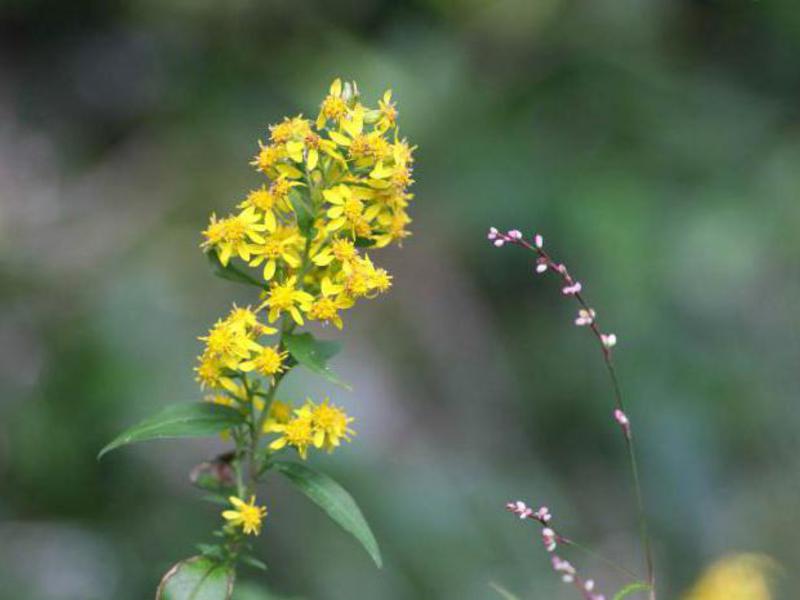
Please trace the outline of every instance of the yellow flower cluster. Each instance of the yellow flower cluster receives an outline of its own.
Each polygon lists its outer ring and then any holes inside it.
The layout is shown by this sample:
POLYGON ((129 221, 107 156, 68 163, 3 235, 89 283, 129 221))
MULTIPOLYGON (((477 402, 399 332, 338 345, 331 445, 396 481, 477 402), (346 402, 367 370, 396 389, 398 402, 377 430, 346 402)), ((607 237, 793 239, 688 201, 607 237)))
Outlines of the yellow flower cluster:
MULTIPOLYGON (((221 219, 212 214, 200 247, 214 254, 223 268, 257 269, 252 278, 263 288, 260 306, 234 307, 226 317, 218 320, 201 340, 206 344, 195 369, 198 382, 210 392, 207 400, 241 409, 263 428, 252 435, 267 433, 277 436, 267 444, 271 452, 293 447, 304 460, 310 447, 330 452, 355 434, 349 426, 353 419, 326 399, 317 405, 309 399, 299 407, 273 399, 276 385, 292 365, 283 337, 308 320, 343 328, 342 313, 364 298, 373 298, 392 287, 392 275, 374 263, 369 253, 408 237, 410 191, 414 148, 400 137, 397 126, 398 112, 388 90, 373 108, 363 105, 356 84, 334 80, 314 121, 297 115, 270 126, 267 139, 259 142, 259 149, 251 164, 265 179, 237 204, 236 211, 221 219), (271 400, 266 416, 264 397, 271 400)), ((255 518, 243 522, 230 510, 226 520, 255 532, 255 518)), ((254 514, 245 503, 231 501, 242 515, 254 514)))
POLYGON ((278 432, 282 434, 269 445, 272 450, 279 450, 288 445, 295 448, 302 458, 306 458, 309 447, 324 448, 327 452, 331 452, 340 445, 342 440, 349 441, 355 433, 349 426, 353 419, 347 416, 343 410, 331 404, 327 398, 319 406, 308 398, 304 405, 298 409, 294 410, 294 415, 283 423, 275 421, 266 428, 272 432, 278 432))
POLYGON ((352 307, 359 298, 371 298, 391 287, 391 277, 385 269, 375 266, 366 251, 399 242, 409 235, 407 207, 413 196, 408 190, 412 182, 413 149, 397 132, 397 111, 389 90, 373 109, 361 103, 356 83, 344 84, 337 78, 322 103, 316 122, 297 115, 269 127, 269 141, 261 143, 252 164, 268 181, 249 193, 238 206, 239 212, 220 219, 213 214, 204 235, 203 248, 215 251, 223 267, 235 258, 260 269, 264 282, 268 322, 273 323, 285 314, 301 326, 306 318, 342 328, 341 312, 352 307))

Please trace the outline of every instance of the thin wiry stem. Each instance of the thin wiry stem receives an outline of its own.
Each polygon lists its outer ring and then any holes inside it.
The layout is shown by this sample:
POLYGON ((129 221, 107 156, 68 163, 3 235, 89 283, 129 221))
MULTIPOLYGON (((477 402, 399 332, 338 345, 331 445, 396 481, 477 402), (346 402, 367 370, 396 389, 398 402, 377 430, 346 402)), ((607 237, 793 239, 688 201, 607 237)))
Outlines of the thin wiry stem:
POLYGON ((639 532, 646 569, 650 600, 655 600, 655 576, 650 536, 648 531, 639 471, 631 427, 626 415, 622 392, 612 358, 611 347, 606 336, 602 333, 594 313, 581 293, 581 286, 569 273, 563 264, 555 262, 549 254, 542 248, 541 239, 538 235, 533 245, 517 232, 502 233, 493 231, 495 240, 502 240, 498 245, 509 243, 522 247, 536 254, 538 258, 537 265, 543 265, 542 269, 551 270, 560 275, 565 284, 564 293, 575 297, 580 306, 590 317, 588 324, 590 329, 598 341, 612 386, 615 407, 620 412, 624 422, 617 417, 621 425, 626 446, 637 508, 639 532))

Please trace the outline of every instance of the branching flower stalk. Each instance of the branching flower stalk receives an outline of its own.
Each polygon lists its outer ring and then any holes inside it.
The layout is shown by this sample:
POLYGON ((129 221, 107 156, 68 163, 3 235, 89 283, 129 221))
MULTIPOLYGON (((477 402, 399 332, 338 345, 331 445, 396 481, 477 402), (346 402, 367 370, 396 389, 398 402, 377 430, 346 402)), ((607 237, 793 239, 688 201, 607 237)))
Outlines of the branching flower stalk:
MULTIPOLYGON (((597 317, 597 313, 587 302, 583 294, 583 284, 573 277, 565 265, 554 260, 544 248, 543 236, 536 234, 529 240, 518 230, 510 230, 504 233, 493 227, 489 231, 487 237, 495 247, 501 247, 507 244, 516 245, 535 254, 535 273, 543 274, 549 271, 559 276, 562 284, 562 294, 575 299, 579 306, 574 322, 576 326, 588 328, 597 340, 612 385, 614 405, 613 417, 622 432, 626 447, 631 473, 638 517, 638 523, 646 573, 646 578, 650 600, 656 600, 655 577, 650 537, 648 532, 639 472, 630 420, 626 413, 622 393, 613 360, 613 349, 617 343, 617 336, 613 333, 605 333, 600 327, 597 317)), ((535 514, 521 502, 507 504, 507 508, 524 518, 533 518, 544 525, 548 522, 542 520, 540 513, 544 509, 549 521, 549 513, 545 507, 535 514)), ((558 540, 569 541, 554 533, 552 529, 545 529, 552 533, 553 550, 558 540)), ((591 590, 583 589, 584 597, 594 600, 599 600, 602 596, 591 596, 591 590)), ((557 562, 562 568, 571 567, 568 563, 557 562)), ((557 558, 554 554, 553 559, 555 567, 557 558)))
POLYGON ((363 104, 356 84, 334 80, 313 121, 299 115, 270 126, 267 141, 261 141, 251 164, 265 180, 238 203, 236 211, 221 219, 212 214, 201 245, 220 277, 257 287, 261 294, 253 305, 234 307, 203 336, 204 348, 195 369, 197 380, 207 393, 206 402, 178 406, 124 433, 100 453, 130 442, 161 437, 185 437, 219 432, 233 443, 233 450, 195 468, 191 478, 197 486, 213 492, 212 500, 226 505, 221 514, 223 524, 215 533, 220 543, 199 545, 202 555, 178 563, 163 579, 156 598, 166 600, 201 597, 229 599, 233 588, 234 566, 238 561, 258 566, 262 563, 250 555, 249 538, 260 534, 268 510, 257 502, 258 485, 271 470, 284 475, 364 545, 378 566, 381 562, 378 546, 359 509, 339 484, 303 464, 311 452, 323 450, 329 453, 353 438, 352 418, 327 398, 294 403, 278 395, 282 381, 298 364, 343 386, 327 364, 339 346, 296 331, 308 322, 343 329, 343 314, 361 300, 374 298, 391 288, 392 275, 374 264, 368 253, 408 238, 414 148, 398 134, 398 111, 388 90, 373 109, 363 104), (294 453, 302 462, 286 461, 294 453))

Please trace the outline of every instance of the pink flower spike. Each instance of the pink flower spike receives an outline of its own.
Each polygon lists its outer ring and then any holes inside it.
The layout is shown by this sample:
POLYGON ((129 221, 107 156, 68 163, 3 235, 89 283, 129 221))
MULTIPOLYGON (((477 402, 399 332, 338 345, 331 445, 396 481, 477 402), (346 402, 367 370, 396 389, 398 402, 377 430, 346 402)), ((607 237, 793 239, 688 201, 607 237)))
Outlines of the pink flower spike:
POLYGON ((508 238, 509 238, 513 240, 521 240, 523 236, 521 232, 518 230, 509 230, 507 234, 508 238))
POLYGON ((575 295, 579 293, 582 289, 582 284, 579 282, 575 282, 574 284, 564 287, 562 291, 564 295, 575 295))
POLYGON ((537 233, 534 237, 534 244, 536 248, 541 249, 543 246, 543 239, 542 235, 538 234, 537 233))

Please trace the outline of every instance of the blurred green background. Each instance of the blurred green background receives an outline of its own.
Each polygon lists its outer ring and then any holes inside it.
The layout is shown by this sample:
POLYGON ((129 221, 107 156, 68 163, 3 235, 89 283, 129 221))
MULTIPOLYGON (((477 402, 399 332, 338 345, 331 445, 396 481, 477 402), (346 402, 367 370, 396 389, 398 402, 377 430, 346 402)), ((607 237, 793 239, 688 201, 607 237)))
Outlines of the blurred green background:
MULTIPOLYGON (((377 572, 363 551, 304 498, 275 479, 260 492, 272 512, 257 546, 270 572, 242 571, 241 577, 291 599, 484 599, 496 597, 487 585, 494 580, 526 599, 571 599, 576 593, 553 576, 534 529, 522 526, 502 509, 510 498, 548 504, 566 533, 637 568, 639 560, 629 481, 602 364, 587 333, 572 326, 573 311, 553 282, 534 279, 529 257, 514 248, 495 250, 484 239, 489 225, 543 232, 549 248, 578 274, 605 324, 619 336, 618 365, 637 432, 663 599, 677 598, 712 559, 734 550, 766 552, 790 570, 800 564, 799 518, 800 250, 800 12, 795 1, 592 0, 417 0, 57 2, 6 0, 0 9, 0 598, 20 600, 135 600, 151 597, 160 575, 218 523, 217 508, 202 502, 186 480, 190 467, 225 447, 220 441, 159 442, 123 449, 98 464, 95 454, 117 431, 168 403, 201 398, 191 372, 202 332, 234 301, 253 302, 251 290, 212 277, 197 244, 210 210, 224 212, 260 179, 247 164, 267 124, 301 111, 312 115, 334 76, 356 79, 369 100, 391 85, 399 102, 401 130, 418 146, 413 232, 405 246, 374 255, 396 276, 392 292, 347 314, 346 346, 334 365, 356 391, 329 390, 356 418, 357 440, 333 456, 317 455, 311 464, 335 475, 356 496, 382 544, 387 567, 377 572)), ((298 372, 286 380, 292 396, 326 391, 325 381, 298 372)), ((621 582, 612 571, 570 554, 609 593, 621 582)))

